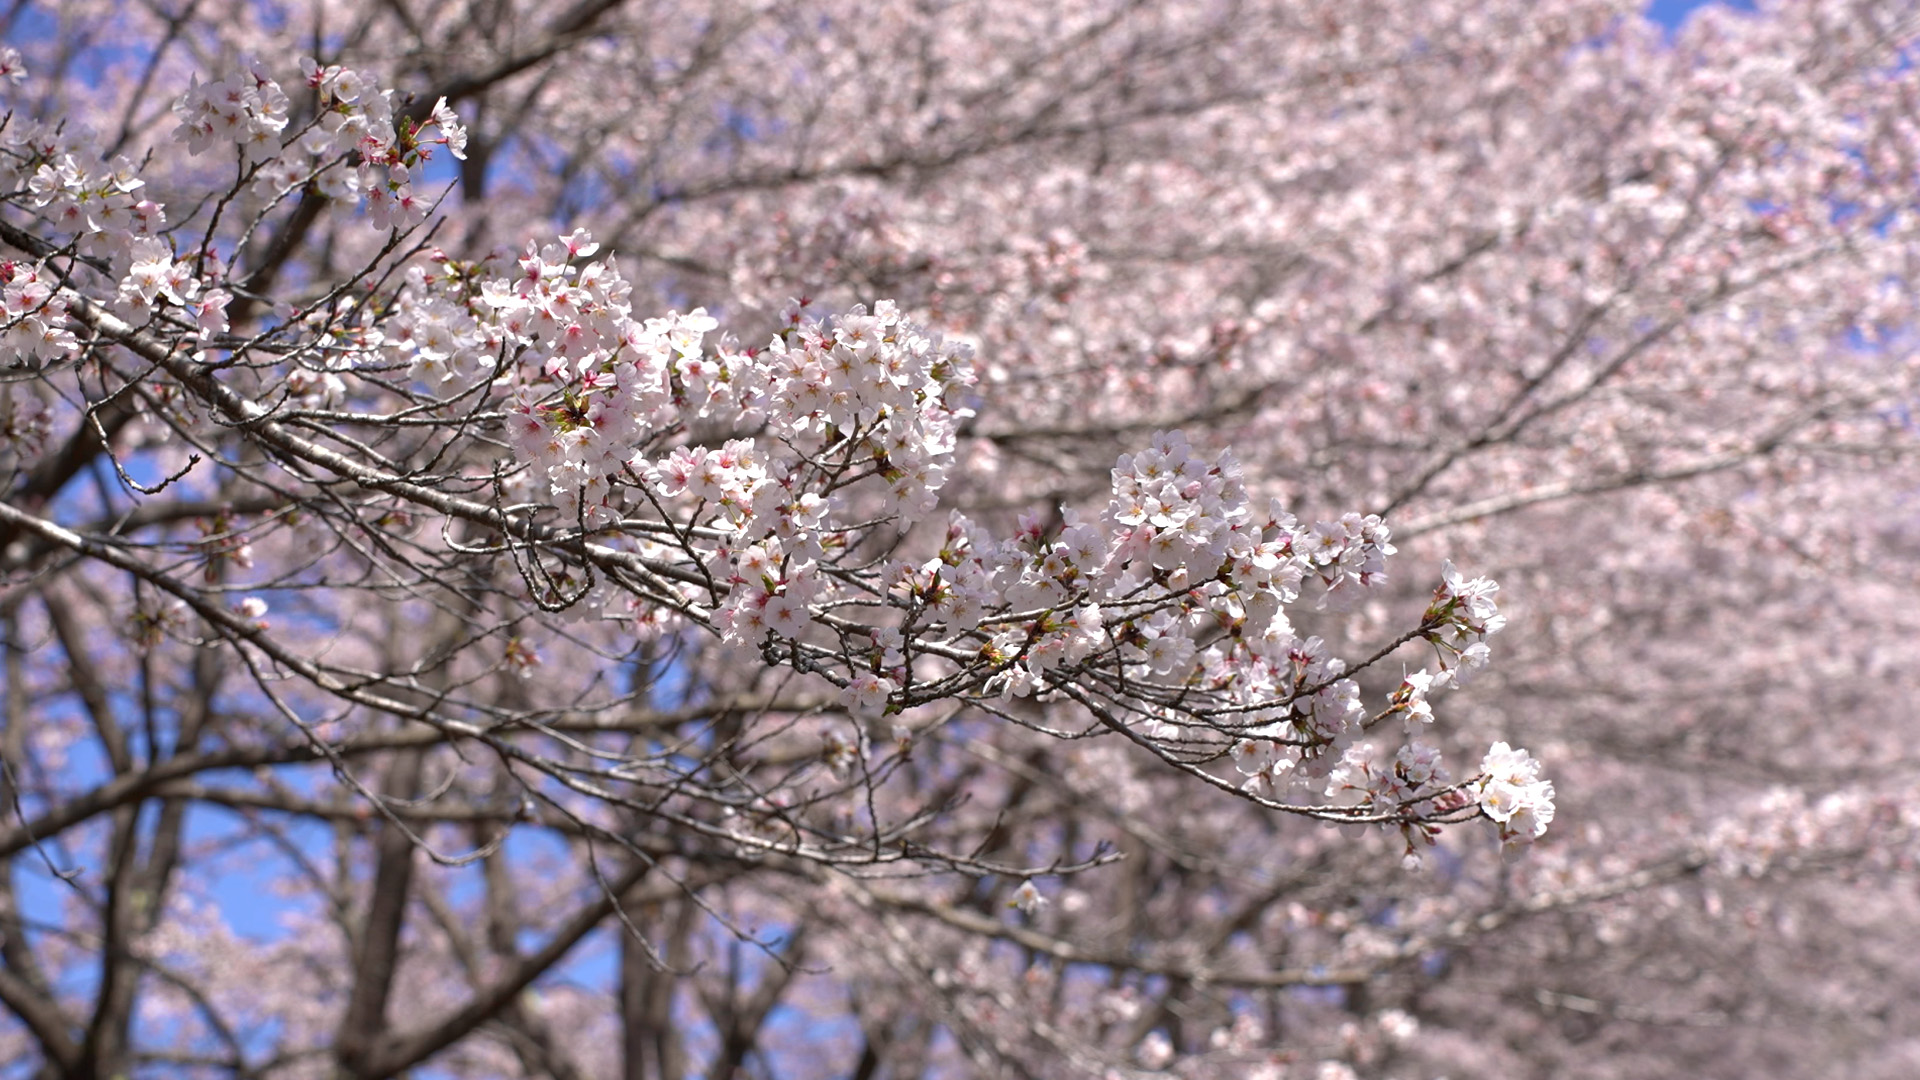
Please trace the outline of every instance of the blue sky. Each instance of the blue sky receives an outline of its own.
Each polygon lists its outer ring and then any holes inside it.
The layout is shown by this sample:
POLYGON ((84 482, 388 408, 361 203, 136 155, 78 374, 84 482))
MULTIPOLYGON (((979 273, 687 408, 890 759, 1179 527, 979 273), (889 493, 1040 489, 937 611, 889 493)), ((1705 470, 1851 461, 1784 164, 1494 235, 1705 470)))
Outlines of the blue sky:
MULTIPOLYGON (((1697 8, 1704 6, 1707 0, 1654 0, 1648 6, 1648 13, 1654 19, 1670 27, 1677 27, 1690 12, 1697 8)), ((1755 6, 1753 0, 1728 0, 1728 6, 1743 10, 1753 10, 1755 6)))

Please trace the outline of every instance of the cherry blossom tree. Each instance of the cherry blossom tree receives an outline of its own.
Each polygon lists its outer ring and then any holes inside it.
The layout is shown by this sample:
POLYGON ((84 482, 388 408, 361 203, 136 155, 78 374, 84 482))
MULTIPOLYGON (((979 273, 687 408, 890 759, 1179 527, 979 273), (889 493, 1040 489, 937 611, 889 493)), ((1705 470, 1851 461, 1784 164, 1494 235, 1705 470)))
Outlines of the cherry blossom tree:
POLYGON ((401 3, 16 6, 9 18, 0 220, 9 371, 4 386, 5 879, 0 884, 0 1044, 19 1075, 1036 1076, 1575 1076, 1912 1074, 1910 727, 1914 353, 1909 341, 1916 93, 1911 6, 1860 0, 1703 11, 1671 37, 1627 3, 640 4, 401 3))

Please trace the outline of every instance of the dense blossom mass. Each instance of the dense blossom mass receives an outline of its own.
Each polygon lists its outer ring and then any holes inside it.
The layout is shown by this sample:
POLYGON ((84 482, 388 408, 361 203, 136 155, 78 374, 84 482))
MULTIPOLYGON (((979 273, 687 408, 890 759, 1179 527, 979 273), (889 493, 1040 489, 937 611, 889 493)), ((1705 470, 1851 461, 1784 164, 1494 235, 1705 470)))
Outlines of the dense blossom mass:
POLYGON ((1895 0, 1713 8, 1668 31, 1622 0, 893 5, 530 4, 140 8, 108 1, 0 15, 0 640, 0 855, 0 1076, 1061 1077, 1748 1076, 1913 1074, 1912 979, 1862 980, 1902 938, 1916 853, 1903 712, 1917 673, 1897 649, 1912 621, 1913 320, 1920 19, 1895 0))

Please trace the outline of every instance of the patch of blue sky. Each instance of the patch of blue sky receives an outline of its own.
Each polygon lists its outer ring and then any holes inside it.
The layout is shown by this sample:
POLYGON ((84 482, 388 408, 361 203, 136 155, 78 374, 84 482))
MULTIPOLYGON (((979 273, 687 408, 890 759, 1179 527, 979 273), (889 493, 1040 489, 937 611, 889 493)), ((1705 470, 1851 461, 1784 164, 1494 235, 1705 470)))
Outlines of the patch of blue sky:
POLYGON ((1676 29, 1696 10, 1714 1, 1738 11, 1756 11, 1755 0, 1652 0, 1647 7, 1648 17, 1670 29, 1676 29))
POLYGON ((443 147, 435 147, 433 154, 412 171, 411 182, 416 192, 428 194, 437 199, 443 199, 439 207, 442 212, 452 209, 460 203, 459 182, 463 166, 461 160, 457 159, 443 147))
MULTIPOLYGON (((280 883, 302 876, 288 849, 315 863, 322 858, 333 838, 330 828, 319 822, 263 811, 249 813, 199 802, 190 809, 183 830, 183 840, 190 850, 204 853, 224 847, 218 859, 206 859, 207 876, 201 879, 216 883, 208 896, 230 931, 262 945, 283 939, 299 903, 318 903, 318 892, 290 897, 280 883), (261 831, 263 823, 278 834, 283 843, 268 839, 261 831)), ((218 775, 208 774, 202 778, 210 784, 222 782, 218 775)))
POLYGON ((78 899, 75 890, 82 884, 97 884, 99 879, 86 853, 74 850, 77 843, 93 847, 98 830, 91 832, 72 831, 58 839, 45 839, 11 857, 12 883, 29 942, 37 949, 49 928, 66 926, 65 907, 78 899))

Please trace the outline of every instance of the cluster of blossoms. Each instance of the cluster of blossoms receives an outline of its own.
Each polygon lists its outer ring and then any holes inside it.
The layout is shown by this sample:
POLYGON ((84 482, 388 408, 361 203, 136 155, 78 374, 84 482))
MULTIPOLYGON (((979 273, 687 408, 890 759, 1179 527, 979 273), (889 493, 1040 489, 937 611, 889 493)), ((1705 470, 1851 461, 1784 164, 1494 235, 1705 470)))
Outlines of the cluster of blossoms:
MULTIPOLYGON (((1475 804, 1470 789, 1454 785, 1437 748, 1417 740, 1408 740, 1389 761, 1382 760, 1378 748, 1371 741, 1349 745, 1328 777, 1325 794, 1338 804, 1352 806, 1402 819, 1397 822, 1406 844, 1407 865, 1418 866, 1421 850, 1436 843, 1439 829, 1432 820, 1470 810, 1475 804)), ((1502 825, 1502 840, 1508 844, 1532 840, 1538 832, 1521 837, 1518 830, 1511 830, 1502 825)), ((1551 785, 1547 786, 1541 803, 1545 819, 1551 819, 1551 785)))
POLYGON ((66 326, 66 305, 52 284, 44 279, 41 267, 0 261, 0 308, 4 313, 4 322, 0 322, 0 343, 10 355, 35 364, 67 355, 77 344, 75 336, 66 326))
MULTIPOLYGON (((143 185, 124 157, 99 166, 97 153, 89 153, 90 134, 78 125, 49 125, 9 115, 0 129, 0 189, 17 193, 16 200, 61 228, 75 233, 89 254, 125 254, 136 237, 147 235, 165 220, 158 206, 134 196, 143 185)), ((44 265, 8 260, 0 263, 0 335, 13 362, 34 366, 69 355, 78 342, 68 327, 68 304, 44 265)), ((24 81, 25 69, 16 50, 0 48, 0 90, 24 81)))
POLYGON ((203 341, 229 329, 226 310, 233 297, 227 290, 215 287, 202 288, 203 276, 212 260, 177 259, 169 243, 157 237, 144 237, 134 241, 127 254, 127 264, 116 298, 119 309, 129 317, 139 318, 151 313, 163 300, 168 308, 178 309, 192 320, 203 341))
POLYGON ((257 164, 279 155, 291 101, 276 81, 267 76, 257 62, 246 62, 242 70, 218 81, 202 84, 196 79, 172 110, 180 123, 174 134, 175 140, 185 144, 191 154, 201 154, 219 144, 236 143, 249 162, 257 164))
MULTIPOLYGON (((1411 809, 1415 819, 1400 822, 1410 862, 1417 861, 1419 850, 1436 842, 1438 829, 1423 819, 1464 810, 1477 802, 1481 813, 1500 824, 1502 840, 1508 845, 1529 842, 1542 834, 1553 816, 1553 784, 1537 780, 1538 763, 1523 751, 1511 751, 1501 742, 1483 759, 1480 780, 1463 787, 1454 785, 1435 747, 1410 738, 1389 763, 1381 761, 1372 742, 1349 745, 1328 779, 1326 795, 1340 801, 1377 810, 1394 807, 1411 809)), ((1430 693, 1443 687, 1463 685, 1469 672, 1487 664, 1490 653, 1485 638, 1501 629, 1506 621, 1493 599, 1498 584, 1486 578, 1467 580, 1449 561, 1443 565, 1443 579, 1422 621, 1423 637, 1438 653, 1437 670, 1410 672, 1390 697, 1390 707, 1382 716, 1400 715, 1409 733, 1434 721, 1430 693)))
POLYGON ((304 84, 317 95, 317 114, 289 136, 290 98, 254 61, 243 64, 243 70, 217 82, 195 85, 173 107, 179 124, 174 136, 196 155, 220 145, 237 144, 247 163, 256 166, 255 189, 271 198, 297 189, 311 180, 326 196, 349 203, 365 197, 369 222, 377 228, 408 228, 424 221, 434 201, 414 191, 412 173, 442 145, 456 158, 464 157, 466 133, 443 98, 422 123, 395 113, 392 89, 381 89, 372 75, 302 58, 304 84))
MULTIPOLYGON (((0 149, 0 183, 14 190, 24 189, 24 203, 59 228, 73 234, 82 252, 101 258, 120 281, 114 304, 123 315, 143 321, 159 301, 183 309, 205 336, 226 331, 225 307, 232 297, 224 289, 202 289, 207 261, 176 260, 172 244, 160 234, 167 222, 164 206, 140 194, 146 186, 129 160, 119 155, 102 162, 91 133, 80 127, 54 127, 25 121, 9 126, 0 149)), ((67 353, 75 343, 65 324, 67 306, 39 268, 8 267, 7 338, 25 355, 43 360, 67 353)), ((209 90, 196 85, 193 94, 209 90)))
POLYGON ((135 164, 122 155, 103 160, 92 132, 81 124, 56 125, 10 116, 0 136, 0 188, 23 194, 20 201, 56 228, 76 236, 84 253, 123 261, 137 240, 154 236, 167 224, 162 206, 140 194, 146 183, 136 175, 135 164))
MULTIPOLYGON (((1450 684, 1457 685, 1465 682, 1470 672, 1484 666, 1491 654, 1484 638, 1504 628, 1506 621, 1493 598, 1498 591, 1498 584, 1487 578, 1466 580, 1449 560, 1443 566, 1443 579, 1426 613, 1423 625, 1434 627, 1428 638, 1440 652, 1440 672, 1428 682, 1407 681, 1409 713, 1418 713, 1416 701, 1423 700, 1428 689, 1450 684)), ((1422 718, 1431 720, 1429 709, 1422 718)))
MULTIPOLYGON (((377 89, 369 75, 320 65, 303 60, 308 85, 317 93, 318 111, 299 131, 288 134, 291 99, 257 62, 224 79, 194 84, 174 105, 176 139, 197 155, 229 143, 237 147, 262 193, 276 198, 311 181, 332 198, 353 201, 365 196, 369 220, 378 228, 406 228, 425 220, 431 202, 413 192, 410 173, 440 145, 463 157, 466 133, 443 99, 422 123, 394 114, 391 89, 377 89)), ((77 239, 80 252, 100 257, 118 282, 115 305, 121 314, 140 322, 162 308, 181 312, 205 340, 226 331, 231 292, 211 284, 224 276, 219 258, 211 251, 181 255, 163 234, 167 221, 164 206, 141 195, 146 184, 126 157, 101 158, 91 132, 80 125, 49 125, 10 117, 0 138, 0 187, 24 193, 20 202, 77 239)), ((8 264, 5 271, 5 337, 22 355, 42 361, 66 353, 75 344, 65 322, 66 306, 38 269, 8 264)), ((0 82, 19 82, 24 73, 15 52, 0 53, 0 82)))
MULTIPOLYGON (((1096 520, 1065 511, 1057 533, 1030 516, 1007 538, 953 513, 938 552, 923 559, 853 557, 879 525, 917 520, 936 504, 961 411, 948 401, 968 377, 965 350, 917 330, 889 303, 818 319, 796 303, 779 334, 760 350, 704 341, 716 323, 702 312, 637 321, 613 260, 595 261, 592 240, 579 232, 525 253, 511 277, 445 265, 401 304, 415 375, 429 381, 490 370, 483 353, 520 356, 509 434, 525 496, 606 537, 630 536, 650 558, 676 559, 707 583, 682 585, 683 613, 714 628, 725 645, 829 678, 852 715, 874 717, 953 697, 1066 697, 1094 706, 1184 768, 1230 757, 1253 797, 1274 802, 1302 791, 1326 796, 1323 817, 1400 825, 1414 841, 1432 842, 1430 819, 1473 812, 1474 798, 1450 784, 1435 748, 1411 741, 1389 767, 1373 767, 1371 746, 1357 740, 1372 725, 1351 672, 1317 637, 1299 638, 1285 610, 1313 582, 1321 606, 1340 606, 1383 581, 1391 534, 1379 518, 1355 514, 1305 527, 1276 503, 1256 514, 1231 452, 1203 457, 1175 430, 1118 461, 1107 508, 1096 520)), ((1450 566, 1419 631, 1440 657, 1435 670, 1409 674, 1382 716, 1404 713, 1410 728, 1432 716, 1426 695, 1486 660, 1485 637, 1501 629, 1491 581, 1465 580, 1450 566)), ((851 738, 833 754, 842 775, 863 743, 851 738)))
POLYGON ((658 505, 699 524, 716 573, 733 583, 726 610, 764 609, 773 597, 803 587, 806 563, 835 541, 824 527, 830 496, 873 493, 886 513, 930 510, 962 410, 947 403, 947 391, 970 380, 966 348, 917 332, 887 303, 830 319, 813 319, 797 304, 784 330, 761 349, 740 349, 728 340, 709 353, 704 339, 718 324, 702 310, 642 320, 631 313, 630 288, 613 259, 590 261, 598 248, 584 231, 543 246, 530 244, 509 276, 439 258, 435 273, 416 272, 400 301, 388 347, 429 385, 491 377, 498 355, 516 354, 520 379, 508 431, 530 498, 559 506, 566 517, 600 529, 623 520, 636 508, 658 505), (690 425, 759 431, 757 439, 668 445, 690 425))
POLYGON ((357 161, 354 170, 320 170, 319 183, 330 196, 342 200, 365 195, 369 221, 377 228, 408 228, 425 220, 432 201, 413 191, 412 172, 432 157, 434 146, 444 146, 455 159, 465 159, 466 132, 444 98, 437 100, 424 123, 394 116, 391 89, 381 89, 372 75, 303 58, 302 67, 307 85, 318 93, 321 107, 318 125, 304 133, 300 145, 318 161, 333 155, 347 155, 357 161))
MULTIPOLYGON (((406 365, 412 378, 436 390, 449 386, 463 388, 493 376, 496 354, 506 339, 481 322, 488 310, 453 272, 458 270, 441 254, 435 251, 432 268, 414 265, 407 270, 408 285, 390 318, 367 330, 359 345, 385 345, 391 359, 406 365)), ((335 326, 343 324, 337 313, 324 321, 335 326)))
MULTIPOLYGON (((927 653, 960 654, 966 637, 987 636, 988 686, 1006 694, 1057 693, 1103 704, 1178 763, 1198 763, 1225 752, 1245 779, 1244 790, 1267 801, 1312 788, 1333 800, 1328 814, 1400 825, 1413 848, 1436 835, 1428 820, 1472 811, 1473 799, 1451 784, 1436 748, 1409 740, 1388 768, 1372 766, 1372 746, 1355 740, 1372 725, 1344 661, 1329 655, 1321 638, 1298 638, 1284 609, 1299 599, 1303 582, 1318 581, 1323 606, 1382 583, 1390 533, 1378 518, 1353 515, 1304 527, 1277 504, 1253 514, 1231 453, 1202 459, 1179 432, 1157 434, 1147 450, 1120 458, 1107 511, 1096 523, 1069 516, 1058 537, 1048 538, 1030 519, 1013 538, 997 542, 956 514, 938 558, 890 570, 893 596, 920 617, 906 626, 927 653)), ((1485 637, 1502 628, 1490 580, 1464 581, 1450 565, 1419 630, 1440 657, 1436 670, 1409 674, 1382 717, 1404 712, 1409 724, 1432 718, 1427 692, 1459 681, 1459 672, 1486 661, 1485 637)), ((897 643, 874 666, 906 679, 897 643)), ((1549 788, 1531 791, 1540 817, 1550 816, 1549 788)))
POLYGON ((1481 762, 1481 777, 1472 787, 1482 813, 1499 824, 1503 842, 1513 844, 1529 842, 1543 834, 1554 817, 1554 788, 1552 782, 1539 779, 1539 764, 1526 750, 1510 748, 1506 742, 1496 742, 1481 762))

